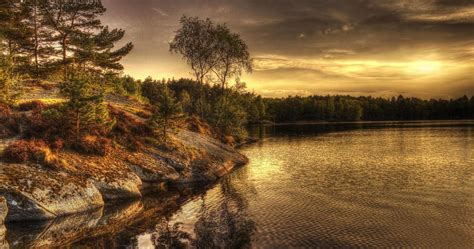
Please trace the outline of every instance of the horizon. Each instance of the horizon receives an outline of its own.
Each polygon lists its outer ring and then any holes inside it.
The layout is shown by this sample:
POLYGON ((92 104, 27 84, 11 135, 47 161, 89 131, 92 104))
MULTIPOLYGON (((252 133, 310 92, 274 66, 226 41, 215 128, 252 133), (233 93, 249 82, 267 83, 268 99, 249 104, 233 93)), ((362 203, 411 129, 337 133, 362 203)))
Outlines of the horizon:
POLYGON ((134 42, 135 48, 123 61, 125 68, 124 73, 141 80, 149 76, 156 78, 192 78, 188 66, 178 55, 170 54, 168 43, 179 26, 179 18, 184 15, 211 19, 217 23, 225 23, 246 41, 254 61, 254 73, 243 75, 242 81, 246 82, 249 91, 253 91, 265 97, 273 97, 321 95, 339 95, 389 97, 400 95, 425 99, 439 98, 448 99, 474 95, 474 80, 471 73, 474 68, 474 32, 470 32, 474 27, 474 4, 467 1, 422 0, 416 3, 405 1, 381 1, 366 0, 346 2, 340 1, 303 1, 295 3, 285 0, 270 5, 262 1, 228 1, 224 3, 217 1, 198 2, 141 0, 133 5, 126 1, 104 0, 104 5, 108 10, 102 19, 105 25, 122 28, 127 32, 124 40, 134 42))

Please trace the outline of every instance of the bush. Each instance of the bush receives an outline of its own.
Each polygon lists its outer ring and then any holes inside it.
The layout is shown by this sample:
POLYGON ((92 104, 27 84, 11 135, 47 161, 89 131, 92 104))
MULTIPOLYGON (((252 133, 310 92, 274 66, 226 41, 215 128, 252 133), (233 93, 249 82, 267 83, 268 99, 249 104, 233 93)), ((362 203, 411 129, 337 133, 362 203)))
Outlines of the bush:
POLYGON ((32 140, 28 141, 24 140, 20 140, 11 144, 4 150, 3 154, 3 158, 6 162, 11 163, 20 163, 31 162, 38 163, 44 165, 51 165, 55 160, 55 158, 51 152, 49 148, 44 141, 40 140, 32 140))
POLYGON ((9 163, 24 163, 28 161, 29 157, 29 145, 27 141, 21 140, 11 144, 4 149, 3 154, 2 156, 5 161, 9 163))
POLYGON ((64 117, 65 109, 63 105, 55 105, 53 106, 49 106, 44 109, 38 109, 34 110, 32 114, 27 117, 26 122, 25 137, 31 139, 41 139, 51 144, 57 140, 65 138, 72 137, 72 131, 71 133, 70 122, 64 117))
POLYGON ((21 111, 30 111, 34 110, 43 109, 45 108, 45 104, 42 102, 37 100, 33 100, 35 101, 25 102, 20 104, 18 108, 21 111))
POLYGON ((0 138, 5 138, 13 136, 18 133, 19 133, 20 129, 19 123, 16 119, 12 114, 11 110, 7 105, 3 104, 0 103, 0 138))
POLYGON ((152 114, 150 112, 144 111, 139 111, 135 114, 141 118, 146 119, 147 119, 151 118, 152 114))
POLYGON ((131 150, 135 151, 139 150, 142 146, 143 142, 143 138, 149 136, 153 136, 153 129, 149 125, 142 121, 136 118, 131 115, 126 113, 111 106, 109 106, 109 110, 110 114, 116 121, 115 125, 112 130, 111 134, 118 143, 126 147, 131 150))
POLYGON ((133 78, 129 76, 125 76, 121 81, 123 89, 125 90, 128 95, 138 95, 140 92, 140 83, 133 78))
POLYGON ((94 155, 105 156, 111 151, 112 146, 112 142, 111 140, 106 138, 88 135, 82 137, 73 144, 73 148, 82 153, 94 155))
POLYGON ((11 110, 9 106, 5 104, 0 103, 0 121, 3 120, 4 120, 10 117, 11 115, 11 110))

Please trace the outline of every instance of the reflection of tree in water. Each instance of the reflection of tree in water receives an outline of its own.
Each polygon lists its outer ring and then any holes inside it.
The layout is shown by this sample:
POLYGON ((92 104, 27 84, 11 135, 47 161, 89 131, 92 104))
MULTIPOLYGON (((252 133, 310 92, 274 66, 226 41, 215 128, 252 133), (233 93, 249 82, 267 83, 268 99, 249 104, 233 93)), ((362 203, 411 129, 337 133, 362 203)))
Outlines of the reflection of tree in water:
MULTIPOLYGON (((235 188, 235 179, 227 177, 221 180, 220 188, 221 194, 218 206, 207 205, 206 202, 205 192, 201 197, 202 204, 201 205, 198 219, 194 226, 194 234, 190 234, 189 232, 182 228, 181 223, 171 222, 169 216, 161 220, 156 226, 152 235, 152 239, 153 243, 156 248, 187 248, 191 247, 200 248, 249 248, 251 244, 251 239, 256 227, 255 222, 249 218, 247 213, 248 205, 248 201, 242 194, 242 192, 235 188)), ((251 186, 245 193, 256 191, 251 186)), ((242 181, 247 184, 250 182, 242 181)))
POLYGON ((186 248, 190 247, 191 236, 187 232, 181 231, 181 223, 170 224, 169 219, 165 218, 158 223, 155 228, 156 232, 152 236, 152 240, 155 248, 186 248))
POLYGON ((233 185, 230 177, 222 180, 221 189, 223 199, 219 207, 213 210, 208 210, 204 202, 203 203, 201 216, 195 225, 196 238, 193 245, 197 248, 245 248, 250 247, 251 238, 255 230, 255 222, 249 218, 246 212, 248 204, 246 199, 241 195, 233 185))

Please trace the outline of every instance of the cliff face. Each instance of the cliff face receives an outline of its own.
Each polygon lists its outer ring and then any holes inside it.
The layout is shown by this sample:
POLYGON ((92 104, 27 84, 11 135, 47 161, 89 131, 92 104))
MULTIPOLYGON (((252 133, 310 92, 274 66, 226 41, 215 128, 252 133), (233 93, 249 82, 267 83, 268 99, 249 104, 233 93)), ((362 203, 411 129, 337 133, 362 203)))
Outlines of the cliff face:
MULTIPOLYGON (((105 157, 93 156, 87 156, 68 151, 60 152, 57 156, 62 163, 60 167, 51 168, 35 164, 9 164, 0 162, 0 196, 5 197, 9 210, 5 221, 36 220, 44 220, 98 208, 104 205, 108 200, 139 198, 146 192, 160 187, 164 184, 182 184, 194 182, 206 182, 213 181, 231 171, 234 167, 246 164, 248 159, 232 148, 204 135, 184 130, 179 130, 173 136, 174 142, 180 145, 178 149, 165 149, 154 146, 148 145, 139 152, 131 152, 120 148, 115 149, 105 157)), ((4 212, 0 204, 0 222, 4 212)))

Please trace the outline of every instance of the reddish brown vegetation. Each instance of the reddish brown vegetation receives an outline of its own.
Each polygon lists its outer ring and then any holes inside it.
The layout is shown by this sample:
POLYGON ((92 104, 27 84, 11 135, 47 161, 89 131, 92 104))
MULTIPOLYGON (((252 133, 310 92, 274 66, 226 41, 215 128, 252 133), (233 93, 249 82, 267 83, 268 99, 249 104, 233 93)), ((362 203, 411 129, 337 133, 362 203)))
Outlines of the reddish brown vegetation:
POLYGON ((112 140, 106 138, 89 135, 87 135, 82 137, 77 141, 73 143, 73 147, 76 151, 87 154, 105 156, 111 151, 112 147, 112 140))
POLYGON ((32 140, 28 141, 24 140, 20 140, 11 144, 4 150, 3 154, 3 158, 6 162, 11 163, 24 163, 29 161, 31 162, 43 164, 49 164, 53 161, 53 156, 49 148, 45 142, 41 140, 32 140))
POLYGON ((0 103, 0 138, 5 138, 13 136, 18 133, 20 129, 19 122, 17 122, 16 117, 12 115, 11 109, 6 105, 0 103))
POLYGON ((135 114, 139 117, 144 119, 148 119, 151 118, 152 115, 151 112, 145 111, 139 111, 135 114))
POLYGON ((20 104, 18 108, 21 111, 25 111, 40 110, 45 108, 47 106, 42 102, 37 100, 33 100, 35 101, 25 102, 20 104))
POLYGON ((58 151, 65 147, 75 149, 76 151, 88 154, 102 155, 106 155, 112 143, 111 143, 110 139, 104 138, 105 134, 103 129, 91 127, 88 135, 84 135, 78 138, 74 133, 71 123, 67 118, 68 116, 65 109, 59 105, 54 106, 49 106, 43 109, 35 109, 26 119, 26 127, 24 135, 27 139, 39 139, 43 141, 55 151, 58 151))
POLYGON ((185 121, 185 125, 187 129, 193 132, 195 132, 206 135, 211 135, 215 132, 212 132, 212 128, 204 121, 198 117, 194 116, 190 117, 188 117, 185 121))
POLYGON ((135 117, 116 108, 109 105, 109 110, 110 114, 116 121, 115 125, 111 132, 111 136, 120 144, 132 150, 137 151, 142 147, 144 138, 148 136, 153 136, 153 129, 149 125, 135 117))
POLYGON ((24 136, 29 139, 40 139, 45 141, 50 144, 54 143, 55 141, 73 137, 70 131, 72 129, 68 129, 69 123, 63 113, 63 111, 59 105, 49 106, 44 109, 36 109, 25 119, 26 127, 24 136))

